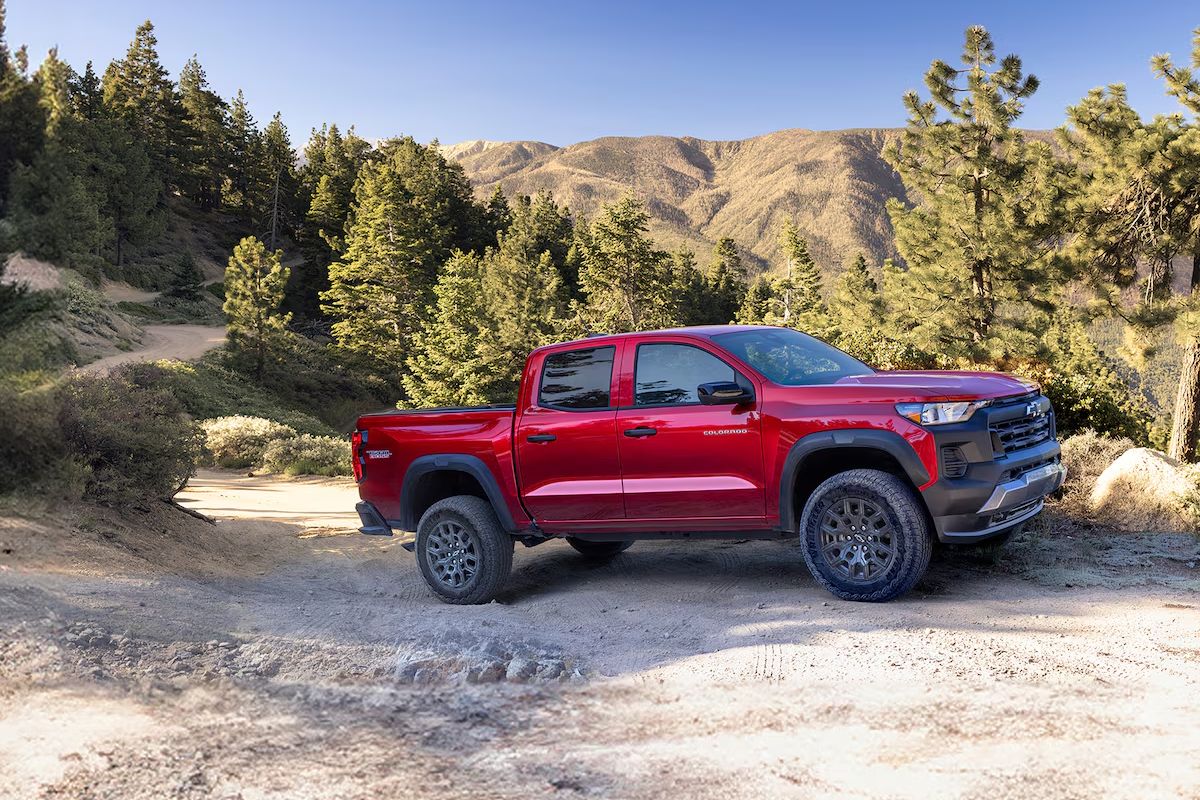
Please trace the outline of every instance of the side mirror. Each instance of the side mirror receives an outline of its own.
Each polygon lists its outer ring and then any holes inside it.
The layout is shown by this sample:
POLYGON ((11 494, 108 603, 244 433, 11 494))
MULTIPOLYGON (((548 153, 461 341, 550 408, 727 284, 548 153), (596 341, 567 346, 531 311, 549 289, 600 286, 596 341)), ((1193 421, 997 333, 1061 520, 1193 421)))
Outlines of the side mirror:
POLYGON ((697 386, 697 395, 701 404, 706 405, 717 405, 740 404, 754 401, 753 390, 733 382, 710 382, 697 386))

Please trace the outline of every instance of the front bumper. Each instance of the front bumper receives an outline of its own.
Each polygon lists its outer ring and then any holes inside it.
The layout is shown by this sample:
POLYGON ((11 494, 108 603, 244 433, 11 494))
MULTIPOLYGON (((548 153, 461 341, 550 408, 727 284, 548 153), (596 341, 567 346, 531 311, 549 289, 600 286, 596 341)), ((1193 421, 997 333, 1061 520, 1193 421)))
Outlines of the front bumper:
POLYGON ((1060 462, 1060 448, 1055 438, 1053 412, 1045 398, 1023 399, 978 412, 965 423, 940 427, 933 431, 939 460, 938 480, 922 492, 941 542, 960 543, 978 542, 1004 533, 1037 515, 1042 509, 1046 497, 1061 487, 1067 472, 1060 462), (1040 441, 1030 444, 1027 439, 1015 441, 1016 447, 1009 449, 1001 437, 1008 436, 1014 423, 1025 419, 1035 420, 1046 429, 1040 441), (1021 417, 1025 409, 1036 408, 1032 415, 1021 417))

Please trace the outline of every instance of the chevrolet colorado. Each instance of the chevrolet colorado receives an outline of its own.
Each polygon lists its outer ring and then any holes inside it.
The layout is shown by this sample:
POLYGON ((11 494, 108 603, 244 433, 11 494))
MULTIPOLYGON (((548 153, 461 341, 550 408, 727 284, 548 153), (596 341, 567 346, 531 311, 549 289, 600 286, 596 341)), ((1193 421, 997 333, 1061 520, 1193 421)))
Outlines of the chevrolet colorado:
POLYGON ((823 587, 846 600, 886 601, 908 592, 926 571, 934 541, 968 544, 1006 536, 1035 515, 1064 478, 1051 403, 1036 386, 1005 374, 955 371, 878 371, 804 332, 765 326, 710 326, 594 337, 541 347, 527 357, 516 405, 393 411, 361 416, 351 439, 364 534, 416 533, 407 545, 432 591, 449 603, 488 603, 501 589, 511 568, 514 541, 532 546, 560 536, 587 558, 613 557, 639 539, 670 537, 798 537, 807 567, 823 587))

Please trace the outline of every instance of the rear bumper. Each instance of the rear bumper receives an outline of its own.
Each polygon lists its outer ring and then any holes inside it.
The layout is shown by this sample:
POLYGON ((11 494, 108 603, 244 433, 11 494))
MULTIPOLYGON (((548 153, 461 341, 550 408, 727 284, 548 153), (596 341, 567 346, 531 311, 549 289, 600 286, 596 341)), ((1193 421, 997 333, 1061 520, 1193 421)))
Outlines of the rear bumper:
POLYGON ((369 535, 392 536, 392 530, 386 520, 370 502, 361 501, 356 504, 356 509, 363 524, 359 529, 360 533, 369 535))

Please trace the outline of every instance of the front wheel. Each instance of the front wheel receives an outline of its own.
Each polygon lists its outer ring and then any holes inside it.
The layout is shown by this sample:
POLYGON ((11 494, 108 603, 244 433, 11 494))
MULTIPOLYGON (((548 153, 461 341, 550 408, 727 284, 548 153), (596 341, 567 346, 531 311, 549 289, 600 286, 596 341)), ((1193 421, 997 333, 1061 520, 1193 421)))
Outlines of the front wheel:
POLYGON ((568 544, 587 559, 600 561, 612 558, 629 548, 633 545, 633 541, 595 541, 573 537, 567 537, 568 544))
POLYGON ((418 525, 415 550, 419 568, 429 588, 445 602, 453 604, 482 604, 491 601, 502 587, 510 572, 513 556, 513 540, 501 527, 494 511, 488 501, 472 496, 455 496, 434 503, 423 515, 418 525))
POLYGON ((911 487, 895 475, 877 470, 857 469, 835 475, 819 485, 809 498, 801 517, 800 533, 805 561, 816 580, 838 598, 854 601, 883 602, 901 596, 913 588, 926 571, 932 551, 932 539, 920 501, 911 487))

